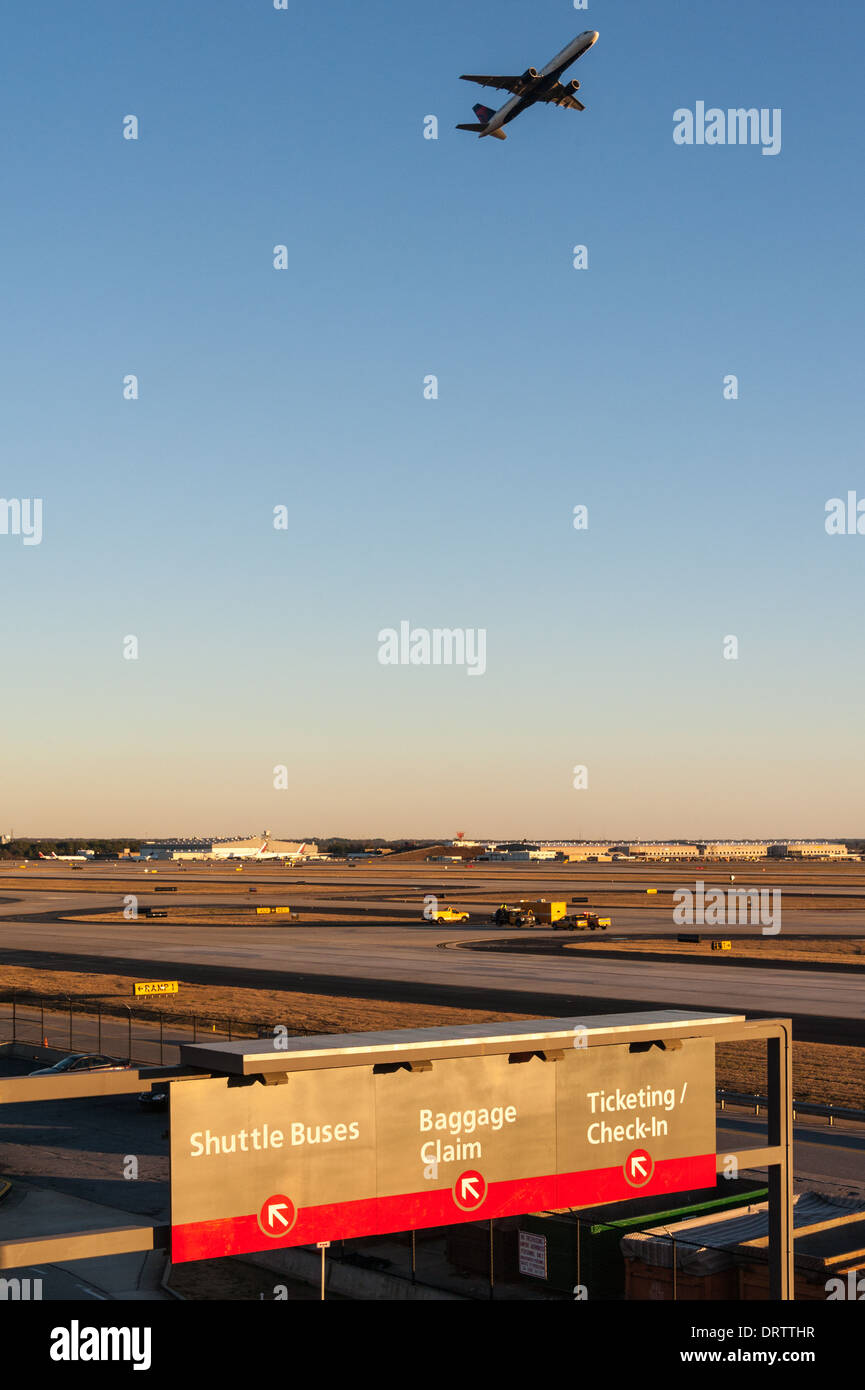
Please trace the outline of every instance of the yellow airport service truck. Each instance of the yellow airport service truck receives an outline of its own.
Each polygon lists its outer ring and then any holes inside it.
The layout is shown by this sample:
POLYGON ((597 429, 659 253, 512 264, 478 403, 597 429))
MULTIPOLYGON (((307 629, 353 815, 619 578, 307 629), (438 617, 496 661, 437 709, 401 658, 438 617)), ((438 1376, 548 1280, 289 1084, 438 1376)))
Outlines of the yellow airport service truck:
POLYGON ((431 919, 426 920, 432 920, 437 923, 458 922, 466 921, 470 918, 468 912, 460 911, 449 908, 440 908, 431 919))
POLYGON ((593 931, 597 929, 606 930, 611 924, 611 918, 600 916, 594 912, 583 911, 575 916, 571 921, 565 921, 556 925, 554 929, 564 928, 573 926, 574 929, 581 930, 588 929, 593 931))

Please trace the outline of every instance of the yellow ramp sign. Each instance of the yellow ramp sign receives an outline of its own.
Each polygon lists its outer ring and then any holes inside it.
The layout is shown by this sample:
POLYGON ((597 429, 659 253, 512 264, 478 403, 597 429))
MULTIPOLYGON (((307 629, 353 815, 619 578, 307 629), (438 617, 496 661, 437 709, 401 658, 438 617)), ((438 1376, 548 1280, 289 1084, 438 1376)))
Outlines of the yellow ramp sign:
POLYGON ((135 996, 159 995, 164 994, 175 994, 179 992, 179 981, 166 981, 152 982, 135 982, 133 986, 133 992, 135 996))

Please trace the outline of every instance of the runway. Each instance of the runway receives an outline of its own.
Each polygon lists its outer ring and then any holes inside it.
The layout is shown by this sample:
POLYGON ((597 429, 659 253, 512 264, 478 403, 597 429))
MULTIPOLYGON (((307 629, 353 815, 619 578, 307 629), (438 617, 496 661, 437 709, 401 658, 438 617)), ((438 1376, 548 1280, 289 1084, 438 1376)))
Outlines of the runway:
POLYGON ((509 939, 500 929, 457 933, 438 927, 389 925, 208 928, 149 923, 140 919, 127 927, 3 921, 0 960, 10 964, 42 964, 48 978, 51 968, 137 972, 142 979, 161 975, 194 981, 341 994, 359 991, 367 997, 408 999, 551 1014, 577 1013, 583 1003, 594 1013, 610 1008, 693 1007, 746 1013, 794 1015, 797 1036, 847 1042, 865 1040, 865 975, 714 964, 637 962, 519 953, 441 949, 464 940, 509 939))
MULTIPOLYGON (((86 886, 50 870, 20 890, 10 871, 0 876, 0 895, 20 900, 0 902, 0 963, 41 966, 49 991, 51 969, 101 971, 285 989, 557 1015, 672 1006, 793 1017, 799 1039, 865 1043, 865 973, 714 962, 611 960, 577 952, 557 954, 453 949, 469 940, 526 941, 526 931, 505 932, 482 920, 496 901, 556 894, 545 878, 498 872, 483 883, 464 868, 447 880, 445 901, 474 913, 468 925, 434 925, 421 920, 424 893, 444 891, 442 865, 415 865, 411 873, 328 869, 325 875, 256 869, 237 876, 222 866, 192 882, 189 870, 161 867, 159 885, 178 884, 178 893, 155 894, 156 882, 139 867, 115 866, 97 876, 88 865, 86 886), (165 921, 61 922, 55 914, 119 909, 132 877, 138 902, 168 908, 165 921), (237 915, 233 926, 171 922, 184 906, 222 904, 237 915), (296 905, 301 913, 300 923, 263 925, 251 909, 272 901, 296 905)), ((808 907, 785 916, 784 933, 856 936, 865 932, 865 904, 862 909, 808 907)), ((667 905, 616 908, 613 913, 615 935, 677 934, 667 905)), ((566 888, 598 899, 598 874, 586 885, 572 872, 566 888)), ((759 928, 729 926, 723 935, 759 934, 759 928)), ((839 885, 826 882, 823 891, 837 897, 839 885)), ((567 940, 587 939, 569 932, 567 940)))

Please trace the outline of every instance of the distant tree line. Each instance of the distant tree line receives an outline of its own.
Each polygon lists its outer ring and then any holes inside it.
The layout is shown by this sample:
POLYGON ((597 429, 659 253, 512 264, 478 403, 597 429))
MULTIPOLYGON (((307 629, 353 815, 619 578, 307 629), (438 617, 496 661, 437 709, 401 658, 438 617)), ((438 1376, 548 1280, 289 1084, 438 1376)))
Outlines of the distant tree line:
POLYGON ((13 858, 34 859, 41 853, 49 855, 53 852, 59 855, 79 854, 85 850, 93 850, 96 858, 117 858, 121 851, 127 848, 135 853, 140 847, 140 842, 136 840, 92 839, 74 839, 66 840, 44 839, 14 839, 0 846, 0 858, 9 859, 13 858))
POLYGON ((435 840, 423 840, 403 839, 397 840, 375 839, 355 839, 336 837, 316 841, 323 852, 339 856, 371 850, 379 850, 397 853, 440 843, 435 840))
MULTIPOLYGON (((0 846, 0 859, 32 859, 44 854, 70 855, 93 849, 95 858, 116 859, 125 848, 137 853, 143 843, 136 839, 100 839, 74 838, 70 839, 14 839, 0 846)), ((317 842, 322 852, 340 856, 372 850, 397 853, 439 844, 438 840, 400 839, 396 840, 337 837, 321 839, 306 837, 307 842, 317 842)))

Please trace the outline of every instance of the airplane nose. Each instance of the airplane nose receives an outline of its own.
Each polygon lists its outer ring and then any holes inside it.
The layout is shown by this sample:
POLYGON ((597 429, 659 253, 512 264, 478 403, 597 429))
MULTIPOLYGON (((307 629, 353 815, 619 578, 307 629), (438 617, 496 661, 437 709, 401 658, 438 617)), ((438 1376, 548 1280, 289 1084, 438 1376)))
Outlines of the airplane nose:
POLYGON ((599 31, 590 31, 591 37, 591 41, 592 45, 598 41, 599 35, 599 31))

